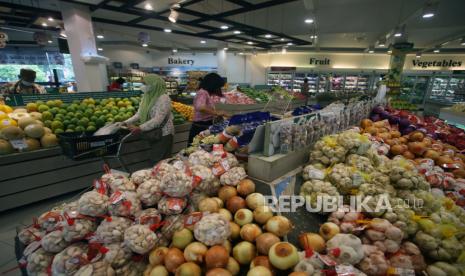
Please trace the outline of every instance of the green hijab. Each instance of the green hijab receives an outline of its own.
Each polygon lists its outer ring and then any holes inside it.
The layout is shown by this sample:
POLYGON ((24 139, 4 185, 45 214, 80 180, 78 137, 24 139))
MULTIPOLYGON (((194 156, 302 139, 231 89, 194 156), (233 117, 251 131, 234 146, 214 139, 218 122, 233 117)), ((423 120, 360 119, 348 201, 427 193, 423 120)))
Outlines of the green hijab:
POLYGON ((147 86, 147 91, 142 97, 139 109, 140 121, 141 125, 150 119, 150 112, 152 108, 160 96, 165 93, 166 87, 164 79, 159 76, 155 74, 147 74, 144 78, 145 85, 147 86))

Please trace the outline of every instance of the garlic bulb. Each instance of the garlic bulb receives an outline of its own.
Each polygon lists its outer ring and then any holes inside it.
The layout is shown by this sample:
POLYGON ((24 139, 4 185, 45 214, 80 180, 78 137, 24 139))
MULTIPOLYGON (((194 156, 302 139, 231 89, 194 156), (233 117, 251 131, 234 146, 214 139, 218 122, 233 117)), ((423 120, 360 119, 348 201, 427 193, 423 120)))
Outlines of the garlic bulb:
POLYGON ((195 224, 194 229, 194 234, 196 239, 209 246, 220 244, 223 244, 225 240, 227 240, 231 233, 230 226, 229 222, 225 219, 219 214, 217 213, 208 214, 203 216, 201 220, 195 224))
POLYGON ((103 220, 97 228, 95 234, 97 241, 105 244, 122 242, 124 239, 124 231, 132 224, 132 220, 122 217, 113 216, 103 220))
POLYGON ((118 268, 124 266, 131 258, 133 254, 130 248, 123 243, 112 243, 114 244, 109 244, 105 246, 108 250, 105 254, 103 259, 110 263, 113 268, 118 268))
POLYGON ((134 191, 136 187, 134 183, 127 177, 125 175, 114 173, 109 173, 105 174, 101 177, 101 181, 107 183, 110 188, 111 192, 120 191, 134 191))
POLYGON ((194 184, 195 188, 194 189, 195 191, 204 192, 208 194, 208 195, 212 195, 216 193, 220 187, 220 183, 209 168, 201 165, 196 165, 191 167, 192 174, 194 178, 194 184))
POLYGON ((47 275, 47 269, 52 262, 52 259, 54 255, 55 254, 47 252, 42 248, 38 248, 37 250, 30 254, 27 258, 27 266, 26 268, 28 275, 33 276, 43 275, 47 275))
POLYGON ((162 192, 172 197, 183 197, 187 195, 191 192, 192 188, 192 177, 187 175, 184 171, 176 171, 176 172, 164 175, 161 180, 162 184, 162 192))
POLYGON ((227 185, 236 186, 239 182, 247 177, 247 175, 243 167, 235 167, 221 175, 220 180, 221 184, 223 185, 227 185))
POLYGON ((167 174, 171 174, 175 173, 177 169, 172 166, 172 165, 165 161, 163 161, 158 164, 152 169, 152 176, 153 178, 161 180, 163 176, 164 176, 167 174))
POLYGON ((106 214, 108 209, 108 197, 95 191, 91 191, 83 194, 80 198, 78 202, 78 207, 79 213, 83 215, 94 216, 102 216, 106 214))
POLYGON ((57 210, 53 211, 49 211, 44 213, 40 216, 39 216, 37 220, 37 224, 44 230, 48 232, 55 230, 56 228, 60 223, 63 219, 60 210, 57 210))
POLYGON ((148 226, 144 225, 134 225, 128 228, 127 228, 124 234, 124 243, 134 252, 140 254, 144 254, 150 251, 156 244, 157 240, 157 236, 148 226))
POLYGON ((139 170, 131 174, 130 180, 137 186, 138 186, 144 182, 152 178, 152 170, 150 169, 142 169, 144 170, 139 170))
POLYGON ((63 235, 63 231, 59 230, 56 230, 49 233, 42 238, 41 243, 42 248, 46 251, 52 253, 57 253, 61 251, 69 245, 69 243, 65 240, 63 235))
POLYGON ((152 206, 156 205, 161 198, 162 197, 161 186, 161 181, 158 179, 149 179, 141 183, 137 189, 137 196, 144 206, 152 206))
POLYGON ((144 275, 144 271, 147 266, 147 262, 146 264, 145 261, 141 260, 142 261, 135 261, 131 260, 128 262, 123 266, 117 269, 116 270, 116 275, 133 276, 137 276, 144 275))
POLYGON ((160 213, 157 209, 153 208, 149 208, 140 212, 136 218, 135 223, 138 224, 147 225, 149 226, 160 223, 162 221, 162 217, 160 213))
POLYGON ((104 261, 98 261, 96 262, 90 263, 81 267, 74 275, 75 276, 113 276, 117 274, 115 272, 108 262, 104 261))
POLYGON ((108 208, 109 212, 112 216, 135 217, 139 213, 141 209, 141 204, 135 192, 126 191, 118 192, 113 193, 109 201, 110 203, 108 208))
POLYGON ((213 164, 213 156, 209 153, 203 150, 198 150, 189 155, 189 163, 191 166, 200 165, 207 167, 211 167, 213 164))
POLYGON ((45 231, 38 229, 34 227, 29 227, 22 229, 18 234, 18 239, 25 245, 27 245, 33 242, 34 241, 39 240, 45 235, 45 231))
POLYGON ((67 223, 63 223, 63 236, 65 241, 69 242, 76 241, 82 239, 87 235, 92 232, 94 232, 97 227, 97 223, 95 221, 85 218, 81 219, 73 219, 69 222, 67 223))
POLYGON ((52 272, 52 275, 72 275, 81 267, 87 264, 87 252, 88 248, 87 244, 83 243, 76 243, 69 246, 60 252, 61 253, 56 254, 53 260, 51 268, 52 272))

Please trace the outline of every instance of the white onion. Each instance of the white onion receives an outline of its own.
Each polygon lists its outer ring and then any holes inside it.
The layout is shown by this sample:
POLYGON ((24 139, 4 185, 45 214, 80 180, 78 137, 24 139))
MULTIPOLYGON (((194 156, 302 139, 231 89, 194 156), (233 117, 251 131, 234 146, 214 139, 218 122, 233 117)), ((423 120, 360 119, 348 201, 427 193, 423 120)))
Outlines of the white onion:
POLYGON ((214 213, 218 212, 219 208, 219 204, 218 203, 215 199, 211 198, 205 198, 199 202, 198 207, 199 211, 203 212, 207 212, 214 213))
POLYGON ((194 240, 193 235, 191 231, 185 228, 182 229, 177 231, 173 234, 172 242, 172 246, 173 246, 182 250, 194 240))
POLYGON ((234 259, 235 258, 229 257, 228 263, 226 267, 227 270, 233 275, 238 275, 240 271, 240 267, 239 263, 234 259))
POLYGON ((262 266, 257 266, 255 267, 254 267, 248 271, 247 276, 271 276, 273 275, 271 271, 266 267, 262 266))
POLYGON ((232 215, 230 211, 229 213, 229 210, 222 208, 218 210, 218 213, 224 218, 228 221, 232 221, 232 215))
POLYGON ((257 223, 261 224, 265 224, 272 216, 273 218, 273 213, 271 208, 267 206, 258 206, 253 212, 254 219, 257 223))
POLYGON ((336 224, 332 222, 327 222, 322 225, 321 226, 319 230, 319 234, 327 241, 340 232, 339 226, 336 224))
POLYGON ((189 262, 193 262, 202 263, 204 260, 205 255, 208 249, 205 245, 199 242, 194 242, 190 244, 184 249, 184 256, 185 260, 189 262))
POLYGON ((225 202, 234 196, 235 196, 237 195, 237 191, 235 187, 231 186, 224 186, 220 188, 218 192, 218 197, 224 202, 225 202))
POLYGON ((176 272, 176 276, 201 276, 202 274, 201 268, 196 263, 192 262, 186 262, 188 263, 184 263, 177 268, 176 272))
POLYGON ((259 235, 262 234, 262 231, 259 226, 255 224, 250 223, 243 226, 242 227, 240 233, 241 238, 246 241, 253 242, 254 242, 259 235))
POLYGON ((259 206, 261 206, 265 205, 265 199, 263 195, 259 193, 251 193, 253 194, 249 194, 246 198, 247 205, 250 209, 254 210, 259 206))
POLYGON ((256 243, 258 252, 263 255, 268 255, 269 251, 270 248, 275 244, 280 242, 280 241, 279 237, 272 233, 267 232, 260 235, 256 238, 256 243))
POLYGON ((282 237, 289 233, 292 230, 293 226, 289 219, 283 216, 274 216, 268 220, 265 227, 267 231, 272 233, 280 237, 282 237))
POLYGON ((231 236, 230 236, 232 240, 235 240, 240 237, 240 229, 241 229, 239 225, 234 222, 230 221, 230 224, 231 236))
POLYGON ((288 269, 296 265, 299 261, 299 255, 296 247, 291 244, 287 242, 281 242, 273 245, 270 249, 269 253, 269 257, 271 264, 275 267, 279 269, 284 270, 288 269))
POLYGON ((239 243, 233 248, 233 257, 242 265, 246 265, 250 263, 255 256, 256 254, 256 250, 255 245, 251 243, 246 241, 243 241, 239 243))
POLYGON ((253 212, 248 209, 240 209, 235 213, 234 217, 234 221, 239 225, 242 226, 246 224, 251 223, 253 220, 253 212))
POLYGON ((164 258, 168 251, 168 248, 166 247, 157 247, 150 252, 149 259, 149 263, 154 266, 161 265, 164 263, 164 258))
POLYGON ((237 191, 240 195, 245 197, 246 196, 254 192, 255 190, 255 183, 249 179, 244 179, 240 181, 237 187, 237 191))

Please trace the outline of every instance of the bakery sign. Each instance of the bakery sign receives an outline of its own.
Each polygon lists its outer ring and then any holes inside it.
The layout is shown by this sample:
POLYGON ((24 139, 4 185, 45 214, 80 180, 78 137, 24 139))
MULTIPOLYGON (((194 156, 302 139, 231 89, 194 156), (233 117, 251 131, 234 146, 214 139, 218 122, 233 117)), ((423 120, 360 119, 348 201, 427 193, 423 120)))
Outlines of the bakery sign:
POLYGON ((428 61, 424 61, 413 59, 412 62, 413 67, 427 68, 432 67, 461 67, 462 65, 462 61, 457 60, 447 59, 428 61))
POLYGON ((171 65, 188 65, 193 66, 194 64, 194 60, 192 59, 185 59, 178 57, 168 57, 168 64, 171 65))

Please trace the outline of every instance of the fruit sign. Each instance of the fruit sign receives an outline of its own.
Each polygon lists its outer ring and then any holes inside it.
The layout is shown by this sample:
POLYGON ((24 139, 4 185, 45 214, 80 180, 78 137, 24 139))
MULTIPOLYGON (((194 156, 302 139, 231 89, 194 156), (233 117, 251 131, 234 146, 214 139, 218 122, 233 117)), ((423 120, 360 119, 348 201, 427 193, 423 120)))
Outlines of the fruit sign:
POLYGON ((2 32, 0 32, 0 48, 4 48, 6 47, 6 43, 8 40, 8 35, 6 33, 2 32))

